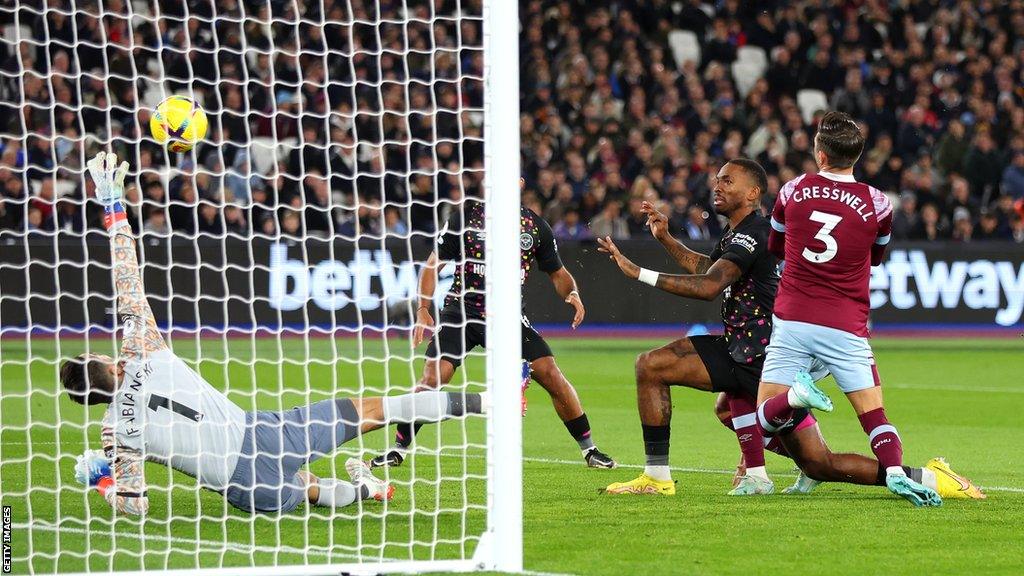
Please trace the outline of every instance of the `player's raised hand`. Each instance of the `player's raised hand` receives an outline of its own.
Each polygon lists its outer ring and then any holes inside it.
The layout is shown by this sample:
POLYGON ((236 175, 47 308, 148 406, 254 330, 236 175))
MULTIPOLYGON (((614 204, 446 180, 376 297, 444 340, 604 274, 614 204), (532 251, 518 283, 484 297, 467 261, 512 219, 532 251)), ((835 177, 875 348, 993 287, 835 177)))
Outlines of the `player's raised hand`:
POLYGON ((653 204, 647 201, 643 201, 641 208, 641 212, 647 216, 646 225, 650 228, 652 235, 656 238, 660 239, 668 235, 668 219, 666 215, 658 210, 653 204))
POLYGON ((583 303, 577 290, 573 290, 564 301, 574 307, 575 312, 572 324, 572 328, 575 329, 582 323, 586 313, 583 303))
POLYGON ((414 348, 424 341, 426 329, 434 327, 434 321, 430 313, 430 306, 420 306, 417 312, 417 317, 414 331, 413 344, 414 348))
POLYGON ((608 235, 604 238, 598 238, 597 241, 600 246, 599 251, 609 254, 611 259, 614 260, 624 274, 631 279, 639 279, 640 268, 630 260, 624 256, 608 235))
POLYGON ((122 162, 118 167, 116 153, 100 152, 86 163, 91 177, 95 183, 97 199, 106 207, 122 200, 124 195, 124 181, 129 165, 127 161, 122 162))

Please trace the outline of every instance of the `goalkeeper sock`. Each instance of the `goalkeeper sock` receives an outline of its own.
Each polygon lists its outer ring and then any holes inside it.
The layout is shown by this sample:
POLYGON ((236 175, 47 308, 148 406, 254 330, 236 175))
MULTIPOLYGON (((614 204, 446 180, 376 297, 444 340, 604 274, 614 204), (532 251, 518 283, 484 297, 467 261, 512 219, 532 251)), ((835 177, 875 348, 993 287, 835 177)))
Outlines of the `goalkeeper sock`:
MULTIPOLYGON (((463 393, 432 391, 425 391, 416 393, 387 397, 383 398, 384 421, 391 423, 416 423, 437 422, 452 417, 457 417, 466 414, 483 414, 483 402, 479 393, 463 393)), ((416 427, 406 429, 413 432, 405 435, 410 444, 416 427)))
POLYGON ((591 430, 587 415, 584 413, 578 417, 570 420, 564 421, 564 425, 570 434, 578 444, 579 447, 584 453, 595 445, 591 438, 591 430))
POLYGON ((646 463, 644 473, 648 476, 659 481, 665 481, 672 480, 669 465, 670 426, 654 426, 642 425, 643 436, 645 445, 646 463))
POLYGON ((348 506, 357 500, 367 499, 369 496, 369 488, 365 485, 358 488, 349 482, 332 478, 319 478, 317 482, 319 489, 319 494, 316 503, 317 506, 337 508, 348 506))

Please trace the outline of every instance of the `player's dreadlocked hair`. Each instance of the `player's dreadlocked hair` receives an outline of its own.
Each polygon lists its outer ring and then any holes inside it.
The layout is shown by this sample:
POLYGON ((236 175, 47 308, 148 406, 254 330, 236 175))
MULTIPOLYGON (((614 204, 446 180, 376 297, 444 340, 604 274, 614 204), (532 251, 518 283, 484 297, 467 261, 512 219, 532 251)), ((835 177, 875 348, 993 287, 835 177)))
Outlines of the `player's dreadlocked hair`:
POLYGON ((816 148, 825 154, 828 160, 828 167, 843 169, 852 167, 862 154, 865 144, 865 140, 859 127, 853 119, 846 113, 835 111, 830 111, 823 116, 815 140, 816 148))
POLYGON ((767 174, 764 168, 756 161, 745 157, 740 157, 731 160, 727 163, 738 166, 744 170, 751 178, 756 186, 758 186, 762 195, 768 192, 767 174))
POLYGON ((91 405, 111 402, 112 386, 110 373, 102 361, 87 359, 84 354, 64 362, 60 371, 60 380, 72 400, 82 405, 91 405), (108 388, 104 385, 111 384, 108 388))

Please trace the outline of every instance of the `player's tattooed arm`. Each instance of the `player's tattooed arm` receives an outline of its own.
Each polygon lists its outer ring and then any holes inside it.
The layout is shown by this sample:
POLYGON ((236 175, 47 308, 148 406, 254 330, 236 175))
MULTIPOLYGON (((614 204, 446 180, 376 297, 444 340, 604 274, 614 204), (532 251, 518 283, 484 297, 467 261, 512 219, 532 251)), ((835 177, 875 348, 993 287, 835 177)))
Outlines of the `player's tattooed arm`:
POLYGON ((644 201, 641 207, 641 212, 647 216, 647 224, 652 234, 662 245, 669 254, 686 273, 693 274, 702 274, 706 272, 711 264, 710 258, 706 255, 694 251, 687 247, 681 242, 672 237, 668 229, 668 217, 649 202, 644 201))
POLYGON ((123 326, 121 355, 123 359, 143 357, 152 352, 166 348, 166 343, 157 327, 153 313, 147 300, 136 254, 136 242, 129 227, 124 227, 112 232, 110 236, 114 284, 117 301, 117 312, 121 317, 123 326))
MULTIPOLYGON (((702 274, 673 275, 667 274, 659 274, 655 286, 667 292, 685 297, 706 300, 712 300, 722 293, 726 288, 742 276, 742 272, 736 264, 726 259, 719 259, 702 274)), ((633 279, 641 279, 641 268, 623 255, 610 237, 598 238, 599 251, 609 254, 626 276, 633 279)), ((648 269, 647 273, 654 274, 648 269)))
POLYGON ((738 266, 729 260, 719 259, 704 274, 684 275, 674 275, 660 274, 656 286, 664 291, 680 296, 704 300, 712 300, 719 296, 727 287, 734 283, 742 276, 742 272, 738 266))
POLYGON ((101 439, 104 452, 112 466, 113 484, 101 491, 105 500, 119 512, 134 515, 146 515, 149 507, 147 487, 144 475, 144 458, 141 451, 116 443, 113 425, 105 416, 101 432, 101 439))

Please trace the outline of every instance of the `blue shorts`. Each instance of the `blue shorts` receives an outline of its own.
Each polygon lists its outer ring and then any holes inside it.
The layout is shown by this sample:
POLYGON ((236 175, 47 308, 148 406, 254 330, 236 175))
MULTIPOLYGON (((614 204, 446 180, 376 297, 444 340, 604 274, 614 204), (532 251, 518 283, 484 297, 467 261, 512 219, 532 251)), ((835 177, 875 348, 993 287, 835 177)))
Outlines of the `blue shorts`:
POLYGON ((348 399, 327 400, 281 412, 267 411, 251 412, 247 414, 246 430, 242 442, 239 459, 225 494, 229 503, 246 512, 290 512, 306 500, 306 485, 296 473, 308 463, 333 453, 336 449, 359 434, 359 416, 352 401, 348 399))
POLYGON ((873 353, 867 338, 857 336, 851 333, 833 328, 802 322, 784 320, 774 317, 772 334, 766 350, 766 356, 761 378, 764 382, 790 386, 799 371, 810 371, 822 365, 833 375, 840 389, 846 394, 880 385, 873 353))

